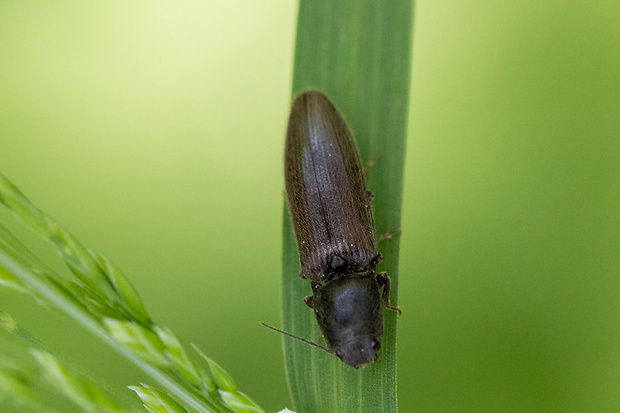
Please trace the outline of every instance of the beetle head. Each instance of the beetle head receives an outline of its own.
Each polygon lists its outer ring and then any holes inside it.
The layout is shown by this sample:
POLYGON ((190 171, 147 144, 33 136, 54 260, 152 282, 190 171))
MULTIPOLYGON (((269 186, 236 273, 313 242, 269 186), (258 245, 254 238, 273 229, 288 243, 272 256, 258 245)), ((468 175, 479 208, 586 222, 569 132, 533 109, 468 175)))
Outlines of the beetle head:
POLYGON ((383 310, 381 297, 373 269, 367 272, 359 274, 338 275, 326 284, 313 289, 312 307, 314 308, 319 326, 327 343, 329 351, 335 354, 345 363, 357 369, 375 360, 380 346, 380 341, 383 331, 383 310))
POLYGON ((376 361, 380 347, 380 343, 378 338, 370 336, 361 336, 340 344, 335 354, 346 364, 358 369, 372 362, 376 361))

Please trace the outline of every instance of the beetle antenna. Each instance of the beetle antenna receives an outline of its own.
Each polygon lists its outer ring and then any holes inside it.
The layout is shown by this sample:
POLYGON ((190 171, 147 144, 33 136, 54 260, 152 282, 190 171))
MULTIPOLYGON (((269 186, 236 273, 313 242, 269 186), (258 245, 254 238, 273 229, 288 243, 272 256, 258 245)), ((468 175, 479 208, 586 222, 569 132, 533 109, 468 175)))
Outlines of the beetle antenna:
POLYGON ((313 342, 303 338, 281 330, 271 326, 265 323, 261 322, 262 325, 270 329, 292 338, 296 339, 313 346, 325 351, 329 353, 331 353, 328 349, 324 347, 313 342))

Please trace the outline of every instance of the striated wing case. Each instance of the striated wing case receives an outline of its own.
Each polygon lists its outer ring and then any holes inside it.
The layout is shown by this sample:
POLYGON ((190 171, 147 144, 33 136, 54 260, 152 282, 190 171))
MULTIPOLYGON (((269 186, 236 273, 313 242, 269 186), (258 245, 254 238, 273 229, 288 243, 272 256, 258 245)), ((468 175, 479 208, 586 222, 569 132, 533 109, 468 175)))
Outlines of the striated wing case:
POLYGON ((367 269, 377 254, 373 218, 370 202, 371 196, 366 187, 360 160, 356 147, 346 123, 328 98, 318 91, 307 91, 297 96, 292 106, 287 133, 285 151, 285 180, 290 212, 297 240, 301 264, 301 277, 317 281, 328 281, 336 273, 355 273, 367 269))

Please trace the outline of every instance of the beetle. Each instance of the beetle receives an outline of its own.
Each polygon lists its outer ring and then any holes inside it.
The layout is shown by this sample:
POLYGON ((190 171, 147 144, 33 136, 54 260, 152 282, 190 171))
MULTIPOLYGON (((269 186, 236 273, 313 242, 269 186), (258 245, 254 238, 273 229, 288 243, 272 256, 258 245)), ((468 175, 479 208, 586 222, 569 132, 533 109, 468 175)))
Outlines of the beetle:
POLYGON ((318 324, 327 344, 327 351, 336 355, 345 363, 357 369, 376 360, 383 331, 383 308, 399 313, 399 309, 390 305, 390 278, 384 273, 376 274, 376 266, 382 259, 378 252, 371 204, 372 194, 367 190, 359 154, 345 121, 328 97, 315 89, 298 94, 293 103, 288 124, 285 147, 285 181, 289 210, 297 242, 301 267, 300 278, 311 280, 312 296, 305 297, 305 303, 314 310, 318 324))

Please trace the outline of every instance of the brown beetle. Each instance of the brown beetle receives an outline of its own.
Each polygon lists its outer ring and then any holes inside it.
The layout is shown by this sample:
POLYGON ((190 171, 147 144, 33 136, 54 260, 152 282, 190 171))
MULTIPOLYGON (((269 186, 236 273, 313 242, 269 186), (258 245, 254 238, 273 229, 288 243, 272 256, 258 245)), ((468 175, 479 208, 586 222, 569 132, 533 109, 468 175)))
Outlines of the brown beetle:
POLYGON ((314 309, 319 327, 327 343, 327 351, 335 354, 346 364, 358 368, 376 360, 383 331, 383 307, 401 314, 399 309, 390 305, 389 296, 390 278, 384 273, 376 274, 375 266, 382 260, 376 245, 374 222, 370 204, 372 196, 366 186, 359 156, 353 139, 345 121, 328 98, 319 91, 306 91, 296 97, 291 110, 285 144, 285 181, 290 213, 297 241, 301 265, 301 278, 311 280, 313 295, 305 299, 306 304, 314 309), (384 286, 383 295, 379 290, 384 286))

